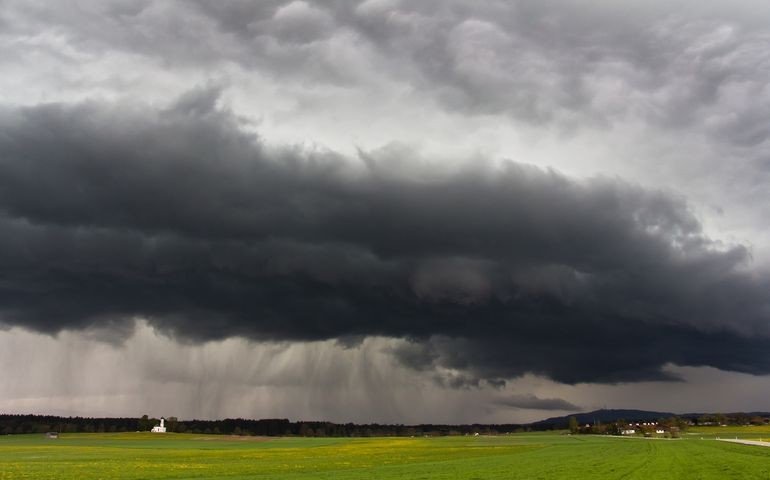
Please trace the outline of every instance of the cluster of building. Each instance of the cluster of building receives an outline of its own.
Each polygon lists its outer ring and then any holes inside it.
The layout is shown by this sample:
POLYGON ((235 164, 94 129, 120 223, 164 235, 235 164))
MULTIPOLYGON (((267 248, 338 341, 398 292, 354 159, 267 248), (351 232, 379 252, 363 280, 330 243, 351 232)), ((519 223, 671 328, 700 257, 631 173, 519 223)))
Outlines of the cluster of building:
POLYGON ((621 435, 634 435, 638 433, 650 434, 654 433, 659 435, 668 433, 667 432, 666 428, 656 422, 639 422, 635 423, 630 423, 620 430, 621 435))

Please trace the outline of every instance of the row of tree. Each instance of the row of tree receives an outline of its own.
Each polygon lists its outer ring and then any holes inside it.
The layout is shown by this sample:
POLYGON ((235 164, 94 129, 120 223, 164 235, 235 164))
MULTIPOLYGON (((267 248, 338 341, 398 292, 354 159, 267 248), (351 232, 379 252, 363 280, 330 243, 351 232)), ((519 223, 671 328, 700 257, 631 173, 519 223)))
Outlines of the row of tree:
MULTIPOLYGON (((347 437, 380 436, 467 435, 476 433, 493 435, 544 429, 563 429, 565 424, 538 425, 502 424, 440 425, 364 424, 305 421, 292 422, 287 419, 270 419, 178 420, 175 416, 166 417, 167 431, 182 433, 272 436, 324 436, 347 437)), ((154 426, 159 424, 159 419, 145 415, 140 418, 101 418, 0 414, 0 434, 44 433, 49 431, 64 432, 117 432, 148 431, 154 426)), ((770 417, 757 414, 734 413, 730 414, 713 414, 663 418, 657 421, 670 432, 673 427, 683 431, 690 425, 733 425, 766 424, 770 422, 770 417)), ((574 417, 570 417, 568 427, 573 433, 618 434, 630 423, 622 420, 610 422, 579 425, 574 417)))
POLYGON ((692 421, 694 425, 764 425, 770 423, 770 417, 763 413, 747 413, 740 412, 724 414, 722 413, 710 414, 704 414, 693 416, 692 421))
MULTIPOLYGON (((268 419, 180 420, 175 417, 166 417, 165 425, 168 432, 206 434, 270 436, 362 437, 369 436, 429 436, 484 434, 503 434, 526 430, 521 425, 513 424, 489 425, 443 425, 425 424, 421 425, 332 423, 333 422, 303 421, 292 422, 287 419, 268 419)), ((0 414, 0 434, 42 433, 52 431, 68 433, 81 432, 123 432, 148 431, 154 426, 159 424, 159 419, 145 415, 140 418, 99 418, 0 414)))
POLYGON ((677 436, 679 432, 684 432, 690 426, 731 425, 735 426, 758 425, 765 425, 770 423, 770 418, 766 414, 752 413, 740 413, 718 414, 705 414, 678 416, 658 419, 654 425, 649 422, 631 422, 621 419, 617 421, 604 423, 598 422, 593 424, 579 425, 575 417, 569 417, 568 426, 571 433, 580 434, 609 434, 620 435, 622 431, 633 427, 640 434, 651 434, 661 428, 670 436, 677 436))

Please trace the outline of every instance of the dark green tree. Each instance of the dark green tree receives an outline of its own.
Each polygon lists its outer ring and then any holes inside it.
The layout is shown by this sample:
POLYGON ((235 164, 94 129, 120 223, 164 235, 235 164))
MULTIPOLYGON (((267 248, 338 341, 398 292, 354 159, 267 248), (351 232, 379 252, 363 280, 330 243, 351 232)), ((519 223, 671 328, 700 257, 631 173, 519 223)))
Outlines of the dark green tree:
POLYGON ((578 429, 579 429, 577 421, 575 417, 571 416, 568 420, 569 424, 569 429, 572 434, 578 433, 578 429))
POLYGON ((149 419, 148 415, 145 414, 139 419, 138 424, 138 430, 141 431, 146 431, 151 429, 153 425, 152 424, 151 420, 149 419))

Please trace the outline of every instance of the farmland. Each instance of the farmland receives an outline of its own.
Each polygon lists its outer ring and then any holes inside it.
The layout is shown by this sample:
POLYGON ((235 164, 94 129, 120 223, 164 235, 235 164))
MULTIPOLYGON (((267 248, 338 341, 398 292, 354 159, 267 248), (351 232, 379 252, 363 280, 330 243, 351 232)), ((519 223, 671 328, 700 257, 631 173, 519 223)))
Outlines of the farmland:
POLYGON ((415 438, 297 438, 238 437, 183 434, 120 433, 116 434, 64 434, 57 440, 46 439, 41 435, 0 435, 0 480, 35 478, 40 479, 101 479, 112 478, 135 479, 227 478, 234 479, 346 479, 369 478, 396 479, 476 479, 480 478, 545 479, 589 478, 604 479, 680 478, 695 479, 770 479, 770 448, 746 446, 717 441, 715 437, 756 439, 770 437, 770 427, 712 427, 693 430, 676 440, 565 435, 558 433, 535 433, 498 436, 415 438))

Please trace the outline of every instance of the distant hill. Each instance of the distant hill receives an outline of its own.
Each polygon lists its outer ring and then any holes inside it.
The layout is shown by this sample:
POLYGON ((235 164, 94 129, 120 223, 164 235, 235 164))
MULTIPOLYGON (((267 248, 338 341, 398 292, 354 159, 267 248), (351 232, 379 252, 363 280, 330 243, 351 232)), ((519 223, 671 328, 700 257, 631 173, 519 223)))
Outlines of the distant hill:
POLYGON ((609 423, 620 420, 631 421, 655 421, 659 419, 675 416, 676 414, 668 412, 662 412, 628 409, 602 409, 594 411, 550 418, 532 423, 531 426, 537 429, 560 428, 567 428, 570 417, 575 417, 579 425, 592 424, 596 422, 609 423))

